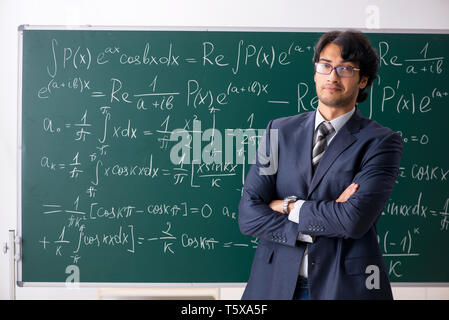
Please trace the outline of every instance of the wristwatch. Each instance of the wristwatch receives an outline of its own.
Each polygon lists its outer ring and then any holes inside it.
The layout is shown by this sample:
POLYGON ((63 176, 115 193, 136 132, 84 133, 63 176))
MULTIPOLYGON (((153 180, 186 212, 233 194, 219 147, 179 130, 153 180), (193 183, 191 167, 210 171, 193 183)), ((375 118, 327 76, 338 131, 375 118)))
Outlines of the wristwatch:
POLYGON ((295 196, 289 196, 285 198, 284 197, 283 204, 283 210, 284 214, 288 214, 287 208, 288 210, 288 204, 291 202, 295 202, 298 198, 295 196))

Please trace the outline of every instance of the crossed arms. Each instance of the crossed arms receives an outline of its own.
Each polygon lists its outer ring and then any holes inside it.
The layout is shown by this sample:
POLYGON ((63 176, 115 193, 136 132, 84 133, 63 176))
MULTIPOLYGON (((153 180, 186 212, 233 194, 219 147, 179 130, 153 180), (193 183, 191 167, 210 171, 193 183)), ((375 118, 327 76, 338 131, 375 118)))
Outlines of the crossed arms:
MULTIPOLYGON (((358 185, 359 184, 353 183, 346 188, 335 202, 345 202, 357 191, 358 185)), ((282 214, 284 214, 283 209, 283 200, 274 200, 270 202, 269 206, 272 210, 282 214)), ((294 206, 294 202, 290 202, 288 206, 288 213, 292 210, 294 206)))
POLYGON ((367 150, 363 157, 360 170, 355 176, 353 180, 355 184, 350 185, 336 200, 308 200, 303 203, 300 213, 299 223, 291 222, 286 214, 282 214, 282 200, 272 199, 275 194, 276 176, 258 175, 259 162, 252 166, 248 174, 239 208, 239 224, 241 233, 270 241, 275 236, 282 236, 285 240, 284 245, 295 246, 297 238, 299 233, 315 236, 346 238, 360 238, 375 224, 391 194, 397 178, 402 150, 402 141, 398 134, 392 133, 385 136, 367 150), (318 230, 310 230, 309 225, 319 225, 323 227, 318 230))

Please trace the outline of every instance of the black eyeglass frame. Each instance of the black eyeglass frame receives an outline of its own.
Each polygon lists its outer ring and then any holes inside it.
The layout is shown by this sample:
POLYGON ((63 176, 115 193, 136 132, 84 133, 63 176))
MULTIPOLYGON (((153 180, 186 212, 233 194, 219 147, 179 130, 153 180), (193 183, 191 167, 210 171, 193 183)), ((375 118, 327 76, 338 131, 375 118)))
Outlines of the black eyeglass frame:
POLYGON ((315 72, 319 73, 320 74, 327 75, 331 74, 334 69, 335 69, 338 75, 338 76, 348 78, 350 78, 354 76, 354 71, 360 71, 360 68, 356 68, 352 66, 335 66, 335 67, 328 63, 322 62, 316 62, 315 65, 315 72), (318 72, 317 69, 317 65, 326 65, 332 68, 330 70, 328 73, 318 72), (343 75, 340 73, 342 69, 343 68, 344 68, 347 70, 351 70, 352 72, 353 73, 349 76, 343 75))

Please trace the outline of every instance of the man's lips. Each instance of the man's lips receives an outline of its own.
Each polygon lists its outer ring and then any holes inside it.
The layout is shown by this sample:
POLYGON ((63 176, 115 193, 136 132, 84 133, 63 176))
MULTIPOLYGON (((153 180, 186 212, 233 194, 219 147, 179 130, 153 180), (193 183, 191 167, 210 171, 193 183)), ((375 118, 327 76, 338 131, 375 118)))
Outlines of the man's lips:
POLYGON ((324 89, 329 91, 333 92, 341 90, 341 88, 340 87, 332 86, 327 86, 325 87, 324 88, 324 89))

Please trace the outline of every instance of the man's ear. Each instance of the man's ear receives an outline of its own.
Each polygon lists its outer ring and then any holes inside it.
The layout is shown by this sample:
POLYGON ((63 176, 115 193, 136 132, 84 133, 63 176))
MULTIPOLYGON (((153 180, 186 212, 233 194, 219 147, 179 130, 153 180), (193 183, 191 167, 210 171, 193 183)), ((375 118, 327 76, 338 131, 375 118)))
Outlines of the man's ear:
POLYGON ((360 90, 365 88, 367 86, 368 78, 369 77, 363 76, 359 82, 359 88, 360 90))

